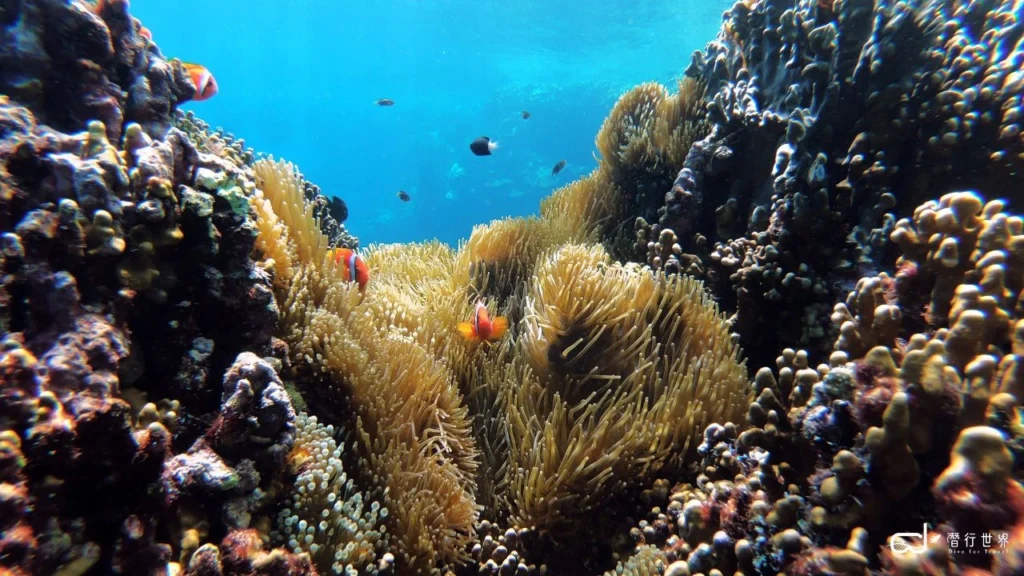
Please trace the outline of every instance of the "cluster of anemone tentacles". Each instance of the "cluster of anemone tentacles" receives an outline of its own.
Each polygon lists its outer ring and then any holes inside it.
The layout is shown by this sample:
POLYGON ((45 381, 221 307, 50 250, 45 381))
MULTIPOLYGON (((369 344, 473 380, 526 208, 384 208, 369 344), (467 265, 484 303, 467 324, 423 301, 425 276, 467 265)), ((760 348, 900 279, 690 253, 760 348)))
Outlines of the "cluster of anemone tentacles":
MULTIPOLYGON (((378 493, 389 513, 386 521, 398 570, 425 572, 465 562, 481 516, 529 527, 545 539, 558 540, 565 528, 589 520, 595 526, 615 520, 608 503, 667 470, 680 468, 706 424, 739 416, 748 400, 746 372, 718 310, 696 281, 615 263, 600 245, 575 242, 592 236, 602 214, 589 206, 591 219, 566 211, 527 221, 500 221, 476 231, 472 241, 457 251, 436 243, 371 247, 365 254, 373 279, 364 291, 338 280, 340 272, 302 194, 301 176, 287 163, 264 160, 256 162, 258 245, 268 263, 282 307, 281 335, 289 344, 303 390, 336 407, 331 416, 352 433, 355 476, 368 493, 378 493), (504 296, 495 292, 489 303, 492 312, 514 319, 510 334, 498 342, 480 343, 462 340, 454 326, 469 317, 476 299, 498 280, 508 288, 504 296), (526 226, 548 231, 485 250, 491 236, 526 226)), ((573 196, 572 186, 550 201, 586 205, 594 199, 573 196)))

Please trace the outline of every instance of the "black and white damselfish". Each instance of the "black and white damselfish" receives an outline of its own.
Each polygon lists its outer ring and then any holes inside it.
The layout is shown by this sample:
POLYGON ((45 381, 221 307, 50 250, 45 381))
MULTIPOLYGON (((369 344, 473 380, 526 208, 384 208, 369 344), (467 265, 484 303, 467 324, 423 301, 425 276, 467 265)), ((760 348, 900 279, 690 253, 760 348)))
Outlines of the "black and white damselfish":
POLYGON ((484 156, 491 155, 493 151, 498 148, 498 142, 493 142, 486 136, 481 136, 470 143, 470 148, 473 153, 478 156, 484 156))

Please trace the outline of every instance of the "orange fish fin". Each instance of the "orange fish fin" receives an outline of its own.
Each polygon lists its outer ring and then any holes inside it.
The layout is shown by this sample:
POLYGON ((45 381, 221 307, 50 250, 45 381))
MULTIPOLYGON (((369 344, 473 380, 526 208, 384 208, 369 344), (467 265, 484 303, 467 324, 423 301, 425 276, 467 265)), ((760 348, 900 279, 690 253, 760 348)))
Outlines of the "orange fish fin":
POLYGON ((476 335, 474 332, 472 323, 468 322, 460 322, 457 326, 458 331, 465 339, 470 340, 477 340, 476 335))
POLYGON ((490 339, 495 340, 499 339, 507 332, 508 326, 507 318, 502 316, 497 316, 492 321, 492 325, 490 339))

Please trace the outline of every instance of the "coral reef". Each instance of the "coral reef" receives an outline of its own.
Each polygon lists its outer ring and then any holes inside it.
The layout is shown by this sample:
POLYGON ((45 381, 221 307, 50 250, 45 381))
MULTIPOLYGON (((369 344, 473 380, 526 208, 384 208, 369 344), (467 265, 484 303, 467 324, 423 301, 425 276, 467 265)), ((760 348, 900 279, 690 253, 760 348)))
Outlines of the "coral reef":
POLYGON ((721 33, 702 51, 696 52, 685 75, 706 84, 708 134, 691 148, 660 213, 659 225, 677 231, 694 227, 715 249, 709 260, 682 234, 681 248, 702 258, 725 308, 734 312, 734 328, 754 362, 767 363, 776 350, 788 346, 805 348, 818 359, 828 355, 830 306, 866 271, 874 275, 891 249, 885 243, 899 213, 905 214, 919 203, 952 191, 979 188, 991 196, 1010 195, 1021 185, 1021 139, 1017 138, 1021 88, 1019 73, 1021 24, 1015 2, 1000 1, 978 4, 951 2, 798 2, 758 0, 737 2, 726 14, 721 33), (784 331, 758 330, 760 325, 784 326, 784 331))
POLYGON ((976 193, 954 192, 919 206, 912 217, 899 221, 890 237, 903 254, 897 261, 897 276, 864 277, 832 317, 842 327, 828 362, 813 368, 805 351, 785 350, 776 362, 777 372, 762 367, 753 380, 758 396, 747 412, 746 429, 730 423, 706 428, 701 473, 692 484, 681 484, 641 525, 640 545, 660 547, 668 562, 684 561, 690 572, 799 573, 810 569, 862 574, 871 567, 895 574, 971 569, 1001 572, 1013 559, 1016 534, 1024 511, 1024 492, 1013 463, 1020 441, 1020 337, 1024 283, 1024 219, 1005 213, 1003 201, 986 202, 976 193), (925 523, 949 542, 955 533, 995 542, 1002 535, 1003 545, 986 554, 978 548, 959 556, 952 545, 928 548, 927 556, 893 554, 886 545, 893 532, 919 533, 925 523))
MULTIPOLYGON (((214 129, 190 112, 176 111, 173 124, 187 134, 189 138, 199 151, 218 156, 238 166, 253 166, 261 154, 246 146, 244 139, 238 138, 220 128, 214 129)), ((336 196, 328 197, 322 193, 319 187, 303 179, 305 199, 312 204, 322 232, 327 236, 332 247, 358 248, 359 240, 345 229, 344 222, 348 217, 348 210, 344 201, 336 196)))
POLYGON ((195 93, 183 64, 165 57, 122 0, 16 3, 0 8, 0 452, 0 572, 14 574, 183 574, 196 576, 354 574, 911 574, 1019 572, 1024 548, 1024 423, 1024 219, 1015 210, 1024 154, 1020 126, 1024 26, 1017 2, 742 0, 725 13, 720 35, 695 55, 675 95, 659 84, 642 84, 619 98, 597 135, 598 168, 543 199, 538 216, 481 223, 457 249, 435 242, 370 247, 362 252, 372 277, 364 290, 346 282, 332 249, 359 245, 346 230, 347 206, 306 181, 295 166, 260 154, 176 107, 195 93), (480 303, 509 321, 509 332, 493 342, 467 341, 455 329, 480 303))
POLYGON ((10 539, 4 539, 3 566, 17 573, 145 573, 170 569, 208 538, 217 542, 232 530, 247 528, 273 499, 276 470, 290 447, 293 410, 272 367, 251 352, 271 355, 278 312, 268 277, 251 259, 255 230, 246 196, 252 192, 251 178, 235 165, 197 151, 185 135, 171 126, 174 107, 193 94, 191 82, 178 60, 167 62, 127 12, 128 2, 18 2, 13 21, 4 18, 0 107, 0 188, 2 240, 0 321, 3 331, 0 425, 4 438, 6 482, 12 486, 10 539), (135 410, 126 399, 168 398, 163 416, 157 404, 135 410), (239 362, 227 375, 224 396, 215 384, 238 356, 239 362))
POLYGON ((6 8, 2 24, 5 29, 0 51, 0 92, 24 106, 45 125, 62 132, 79 131, 91 120, 103 123, 106 138, 120 142, 123 128, 132 123, 138 123, 151 138, 162 138, 170 126, 173 107, 191 98, 194 88, 187 72, 178 60, 166 61, 140 31, 142 25, 128 14, 128 1, 118 0, 89 5, 83 2, 47 2, 19 3, 6 8))

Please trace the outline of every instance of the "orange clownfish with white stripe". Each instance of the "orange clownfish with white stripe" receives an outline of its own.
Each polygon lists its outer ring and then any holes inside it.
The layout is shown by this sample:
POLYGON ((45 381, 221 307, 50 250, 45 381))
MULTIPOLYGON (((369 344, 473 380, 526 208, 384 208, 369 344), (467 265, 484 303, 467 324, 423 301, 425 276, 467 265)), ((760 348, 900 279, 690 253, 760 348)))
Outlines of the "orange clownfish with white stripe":
POLYGON ((497 316, 491 319, 486 307, 482 301, 478 301, 475 307, 472 322, 459 322, 457 329, 464 338, 471 341, 492 341, 500 339, 505 333, 508 327, 508 322, 506 318, 501 316, 497 316))
POLYGON ((341 272, 342 280, 346 282, 355 282, 358 284, 360 291, 364 291, 369 279, 369 269, 364 259, 357 253, 353 250, 346 248, 336 248, 331 251, 335 263, 341 272))
POLYGON ((197 64, 182 62, 182 63, 189 75, 195 88, 195 92, 192 98, 195 101, 202 101, 210 99, 218 93, 218 85, 211 72, 204 66, 197 64))

